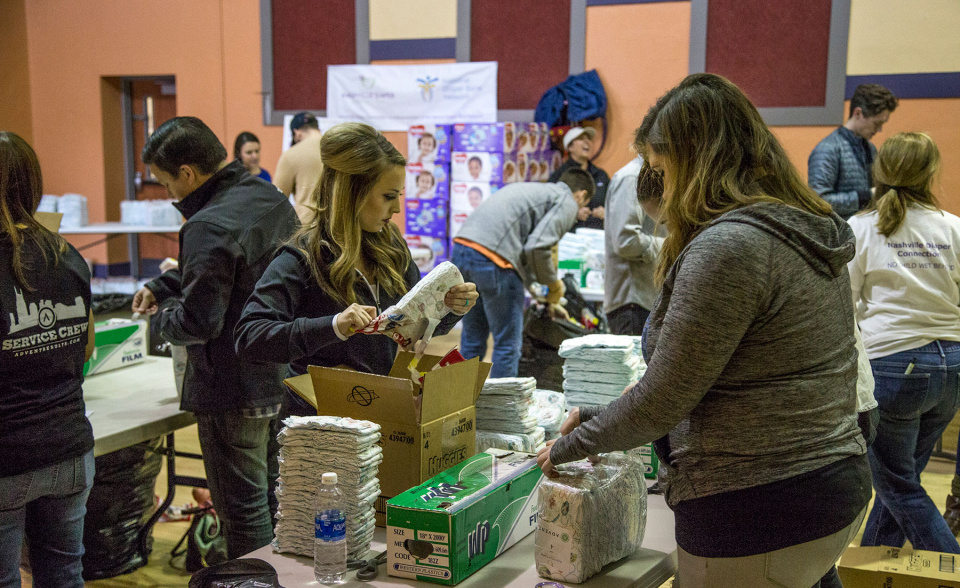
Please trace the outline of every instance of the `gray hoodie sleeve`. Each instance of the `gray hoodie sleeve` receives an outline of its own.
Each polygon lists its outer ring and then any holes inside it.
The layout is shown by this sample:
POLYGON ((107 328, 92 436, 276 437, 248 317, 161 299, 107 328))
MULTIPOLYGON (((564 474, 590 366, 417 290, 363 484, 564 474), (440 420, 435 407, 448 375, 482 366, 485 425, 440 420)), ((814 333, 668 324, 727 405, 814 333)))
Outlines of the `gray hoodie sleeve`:
POLYGON ((770 241, 757 229, 740 224, 724 223, 708 229, 694 240, 674 265, 675 278, 666 280, 664 288, 671 290, 663 324, 645 375, 632 389, 600 411, 589 411, 593 417, 554 444, 549 457, 554 464, 567 463, 596 453, 630 449, 655 440, 667 434, 693 410, 716 381, 763 307, 770 261, 770 241))
POLYGON ((531 232, 523 246, 523 262, 527 270, 526 275, 542 284, 549 285, 557 280, 557 269, 554 264, 551 252, 552 247, 557 244, 564 234, 570 230, 576 222, 578 209, 575 201, 567 194, 562 194, 547 211, 531 232))

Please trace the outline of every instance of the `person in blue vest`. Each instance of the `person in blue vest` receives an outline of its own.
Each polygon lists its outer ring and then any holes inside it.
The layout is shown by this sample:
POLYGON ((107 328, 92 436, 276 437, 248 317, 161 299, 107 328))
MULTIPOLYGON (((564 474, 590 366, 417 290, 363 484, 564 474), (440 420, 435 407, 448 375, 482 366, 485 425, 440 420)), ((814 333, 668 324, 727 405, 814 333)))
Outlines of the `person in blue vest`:
POLYGON ((822 140, 812 151, 808 160, 808 184, 823 198, 828 201, 838 215, 846 219, 867 206, 871 199, 872 177, 872 166, 878 149, 868 140, 880 132, 899 102, 891 91, 879 84, 864 84, 857 87, 850 102, 850 115, 847 121, 822 140))

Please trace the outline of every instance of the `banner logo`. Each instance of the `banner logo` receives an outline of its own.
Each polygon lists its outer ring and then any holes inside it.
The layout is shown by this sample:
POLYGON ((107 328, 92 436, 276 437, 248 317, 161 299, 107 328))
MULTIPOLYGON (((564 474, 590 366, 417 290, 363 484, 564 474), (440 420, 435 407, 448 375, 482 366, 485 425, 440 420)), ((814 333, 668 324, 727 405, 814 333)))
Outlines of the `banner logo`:
POLYGON ((423 101, 428 102, 433 101, 433 89, 439 80, 439 78, 427 75, 422 78, 417 78, 418 86, 421 90, 420 94, 423 101))

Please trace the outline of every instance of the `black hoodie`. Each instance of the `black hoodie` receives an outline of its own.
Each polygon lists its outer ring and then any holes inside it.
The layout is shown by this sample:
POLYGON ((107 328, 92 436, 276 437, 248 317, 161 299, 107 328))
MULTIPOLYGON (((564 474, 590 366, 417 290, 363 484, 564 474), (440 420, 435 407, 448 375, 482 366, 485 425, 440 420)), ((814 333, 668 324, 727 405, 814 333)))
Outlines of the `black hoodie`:
POLYGON ((853 257, 856 242, 848 225, 835 214, 823 217, 781 204, 760 203, 733 210, 716 219, 688 244, 669 271, 643 337, 648 370, 637 386, 605 408, 581 409, 582 426, 553 445, 551 461, 562 463, 600 452, 628 449, 656 440, 666 498, 677 514, 677 542, 689 552, 706 557, 731 557, 772 550, 828 535, 851 523, 870 498, 870 480, 862 456, 867 450, 857 424, 857 356, 847 262, 853 257), (764 520, 758 509, 753 520, 740 520, 727 508, 744 501, 723 499, 751 488, 753 503, 774 495, 815 516, 764 520), (702 509, 694 508, 696 516, 686 517, 690 504, 714 496, 709 512, 724 510, 733 529, 710 529, 711 538, 702 536, 702 509), (831 497, 830 513, 816 496, 790 493, 802 479, 831 497), (853 466, 829 468, 848 460, 853 466))

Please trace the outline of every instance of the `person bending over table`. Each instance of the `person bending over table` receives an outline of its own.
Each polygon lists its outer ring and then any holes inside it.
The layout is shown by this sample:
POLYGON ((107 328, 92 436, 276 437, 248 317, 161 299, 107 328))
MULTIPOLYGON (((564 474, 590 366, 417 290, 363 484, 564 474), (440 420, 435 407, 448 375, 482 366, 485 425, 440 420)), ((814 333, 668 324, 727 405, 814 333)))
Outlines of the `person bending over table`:
POLYGON ((41 170, 35 152, 22 138, 10 132, 0 132, 0 586, 20 586, 21 549, 26 537, 34 587, 81 588, 85 505, 94 479, 93 430, 86 416, 82 390, 84 363, 93 353, 94 332, 90 310, 91 293, 89 268, 77 250, 58 235, 47 230, 33 218, 43 194, 41 170))
MULTIPOLYGON (((362 372, 384 375, 388 374, 399 347, 389 336, 354 334, 396 302, 420 280, 420 273, 397 226, 390 219, 401 211, 400 198, 405 179, 405 159, 382 134, 367 124, 345 123, 328 130, 320 141, 320 153, 325 166, 311 199, 317 215, 278 252, 251 294, 236 327, 236 351, 246 361, 288 364, 287 377, 307 373, 308 365, 331 366, 345 365, 362 372)), ((434 334, 447 333, 463 314, 473 308, 478 295, 474 284, 468 282, 451 288, 443 302, 454 310, 441 321, 434 334)), ((285 390, 283 415, 314 415, 317 411, 293 392, 285 390)), ((286 390, 280 380, 268 384, 286 390)))
POLYGON ((574 407, 562 430, 564 435, 538 453, 544 473, 555 476, 555 466, 603 452, 625 450, 655 441, 666 500, 675 513, 679 568, 674 587, 818 587, 860 527, 871 493, 865 442, 857 423, 857 363, 847 263, 854 255, 854 236, 848 225, 803 182, 787 155, 742 91, 721 76, 695 73, 664 95, 647 115, 638 135, 646 162, 664 178, 664 217, 668 228, 656 274, 663 287, 643 334, 643 351, 649 367, 642 379, 606 407, 574 407))

